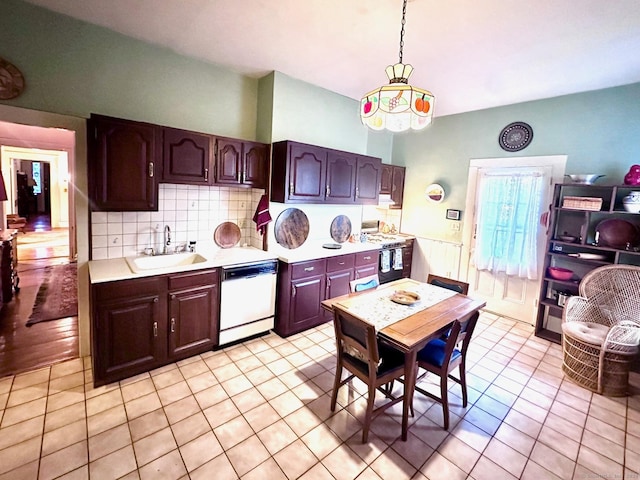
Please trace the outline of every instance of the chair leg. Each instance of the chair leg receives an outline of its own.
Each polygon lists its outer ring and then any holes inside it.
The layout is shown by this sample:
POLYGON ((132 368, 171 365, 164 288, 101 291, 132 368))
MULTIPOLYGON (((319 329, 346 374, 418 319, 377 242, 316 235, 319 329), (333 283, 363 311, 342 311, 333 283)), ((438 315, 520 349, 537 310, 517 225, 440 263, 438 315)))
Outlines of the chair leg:
POLYGON ((371 383, 368 389, 367 407, 364 421, 362 442, 365 443, 367 442, 370 424, 371 423, 374 404, 375 399, 376 389, 371 383))
POLYGON ((464 358, 459 366, 460 383, 462 392, 463 402, 463 408, 467 408, 468 399, 467 395, 466 376, 466 370, 464 358))
POLYGON ((338 389, 340 388, 342 371, 342 365, 338 362, 336 368, 336 372, 334 382, 330 407, 331 411, 335 411, 336 406, 338 389))
POLYGON ((448 395, 447 385, 448 386, 447 376, 445 373, 441 378, 441 398, 443 411, 444 427, 445 431, 449 429, 449 416, 448 395))

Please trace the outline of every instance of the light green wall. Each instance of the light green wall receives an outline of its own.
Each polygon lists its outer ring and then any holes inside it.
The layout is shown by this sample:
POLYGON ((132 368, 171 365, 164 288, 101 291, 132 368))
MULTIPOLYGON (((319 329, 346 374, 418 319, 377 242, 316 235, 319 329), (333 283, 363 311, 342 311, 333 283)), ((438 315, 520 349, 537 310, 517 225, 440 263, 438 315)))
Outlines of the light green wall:
POLYGON ((291 140, 358 153, 367 153, 367 128, 359 121, 357 101, 287 76, 275 71, 273 95, 272 141, 291 140))
POLYGON ((97 113, 245 139, 254 140, 256 135, 257 95, 258 80, 234 73, 229 70, 179 55, 167 49, 157 47, 16 0, 1 0, 0 5, 0 56, 14 63, 22 72, 26 79, 26 91, 16 99, 1 102, 15 106, 82 117, 97 113))
POLYGON ((273 100, 273 92, 274 78, 275 74, 273 72, 260 79, 258 85, 258 102, 257 121, 256 140, 265 143, 271 143, 272 136, 273 100))
POLYGON ((461 243, 461 234, 451 231, 450 222, 445 219, 446 208, 464 210, 465 206, 469 160, 473 158, 504 158, 508 167, 510 157, 568 154, 566 173, 597 173, 607 175, 600 183, 620 184, 631 165, 640 162, 640 82, 631 85, 519 104, 456 115, 435 118, 431 126, 422 132, 396 135, 394 139, 393 163, 407 166, 402 229, 425 237, 461 243), (505 152, 498 145, 498 135, 504 127, 515 120, 530 124, 534 133, 532 143, 521 152, 505 152), (448 196, 442 204, 428 203, 424 197, 424 190, 430 183, 441 183, 448 196))

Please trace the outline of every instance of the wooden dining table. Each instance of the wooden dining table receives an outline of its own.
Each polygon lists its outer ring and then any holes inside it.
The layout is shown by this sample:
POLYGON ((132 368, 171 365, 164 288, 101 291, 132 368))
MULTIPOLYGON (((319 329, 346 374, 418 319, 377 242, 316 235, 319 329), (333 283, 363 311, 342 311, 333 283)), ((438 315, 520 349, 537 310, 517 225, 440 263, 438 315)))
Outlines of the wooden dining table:
POLYGON ((417 353, 431 340, 441 335, 456 320, 463 322, 475 315, 487 304, 483 301, 439 287, 410 279, 400 279, 371 289, 328 299, 322 302, 322 307, 331 313, 335 304, 359 318, 380 328, 376 329, 378 337, 404 353, 405 357, 405 381, 402 422, 402 440, 407 440, 409 411, 412 403, 417 373, 417 353), (411 305, 399 304, 390 299, 397 290, 402 290, 417 293, 421 296, 419 301, 411 305))

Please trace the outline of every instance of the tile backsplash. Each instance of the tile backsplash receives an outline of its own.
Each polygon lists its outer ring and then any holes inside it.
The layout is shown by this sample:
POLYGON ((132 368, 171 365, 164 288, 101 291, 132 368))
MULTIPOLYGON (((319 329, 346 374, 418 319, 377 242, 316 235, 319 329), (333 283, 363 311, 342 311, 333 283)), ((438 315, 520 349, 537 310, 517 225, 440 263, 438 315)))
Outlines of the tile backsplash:
POLYGON ((262 237, 256 231, 255 224, 252 219, 259 200, 264 193, 263 189, 251 189, 235 187, 217 187, 165 184, 159 186, 159 208, 157 212, 91 212, 91 248, 93 260, 124 257, 141 254, 145 249, 151 247, 157 252, 162 251, 164 228, 166 224, 170 227, 173 246, 186 244, 190 241, 209 244, 213 241, 213 235, 217 226, 224 221, 234 222, 240 227, 242 234, 240 245, 246 244, 262 249, 262 237))
MULTIPOLYGON (((147 248, 153 248, 157 253, 163 250, 164 225, 169 225, 173 247, 195 241, 199 244, 210 245, 213 241, 213 234, 219 224, 226 221, 234 222, 240 227, 242 235, 240 245, 245 244, 262 249, 262 237, 256 230, 256 226, 252 219, 258 203, 265 191, 261 189, 250 189, 237 187, 199 186, 168 184, 160 184, 159 189, 159 208, 157 212, 91 212, 91 256, 93 260, 117 258, 139 255, 147 248)), ((270 203, 270 212, 273 220, 269 225, 269 250, 277 251, 282 248, 275 240, 273 233, 274 224, 279 214, 287 208, 298 207, 308 215, 310 224, 309 243, 331 241, 329 227, 335 215, 344 214, 351 219, 353 234, 358 234, 362 220, 381 220, 390 225, 394 224, 400 231, 401 210, 391 210, 374 206, 316 205, 297 205, 270 203)))

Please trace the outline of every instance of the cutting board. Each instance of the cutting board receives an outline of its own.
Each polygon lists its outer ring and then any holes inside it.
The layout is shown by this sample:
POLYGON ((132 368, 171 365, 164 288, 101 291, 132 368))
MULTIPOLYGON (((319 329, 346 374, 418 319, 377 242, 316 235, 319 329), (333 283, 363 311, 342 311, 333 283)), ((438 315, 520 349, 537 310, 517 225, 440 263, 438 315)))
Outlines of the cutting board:
POLYGON ((330 232, 331 238, 335 241, 339 243, 343 243, 348 240, 352 230, 352 226, 349 218, 345 215, 337 215, 333 220, 330 227, 330 232))
POLYGON ((223 222, 215 229, 214 234, 214 240, 216 244, 222 248, 230 248, 236 245, 240 240, 241 236, 241 232, 239 227, 235 223, 231 222, 223 222))
POLYGON ((294 249, 300 247, 307 239, 309 232, 309 222, 307 216, 302 210, 295 208, 287 208, 277 217, 274 228, 274 232, 277 243, 288 249, 294 249))

